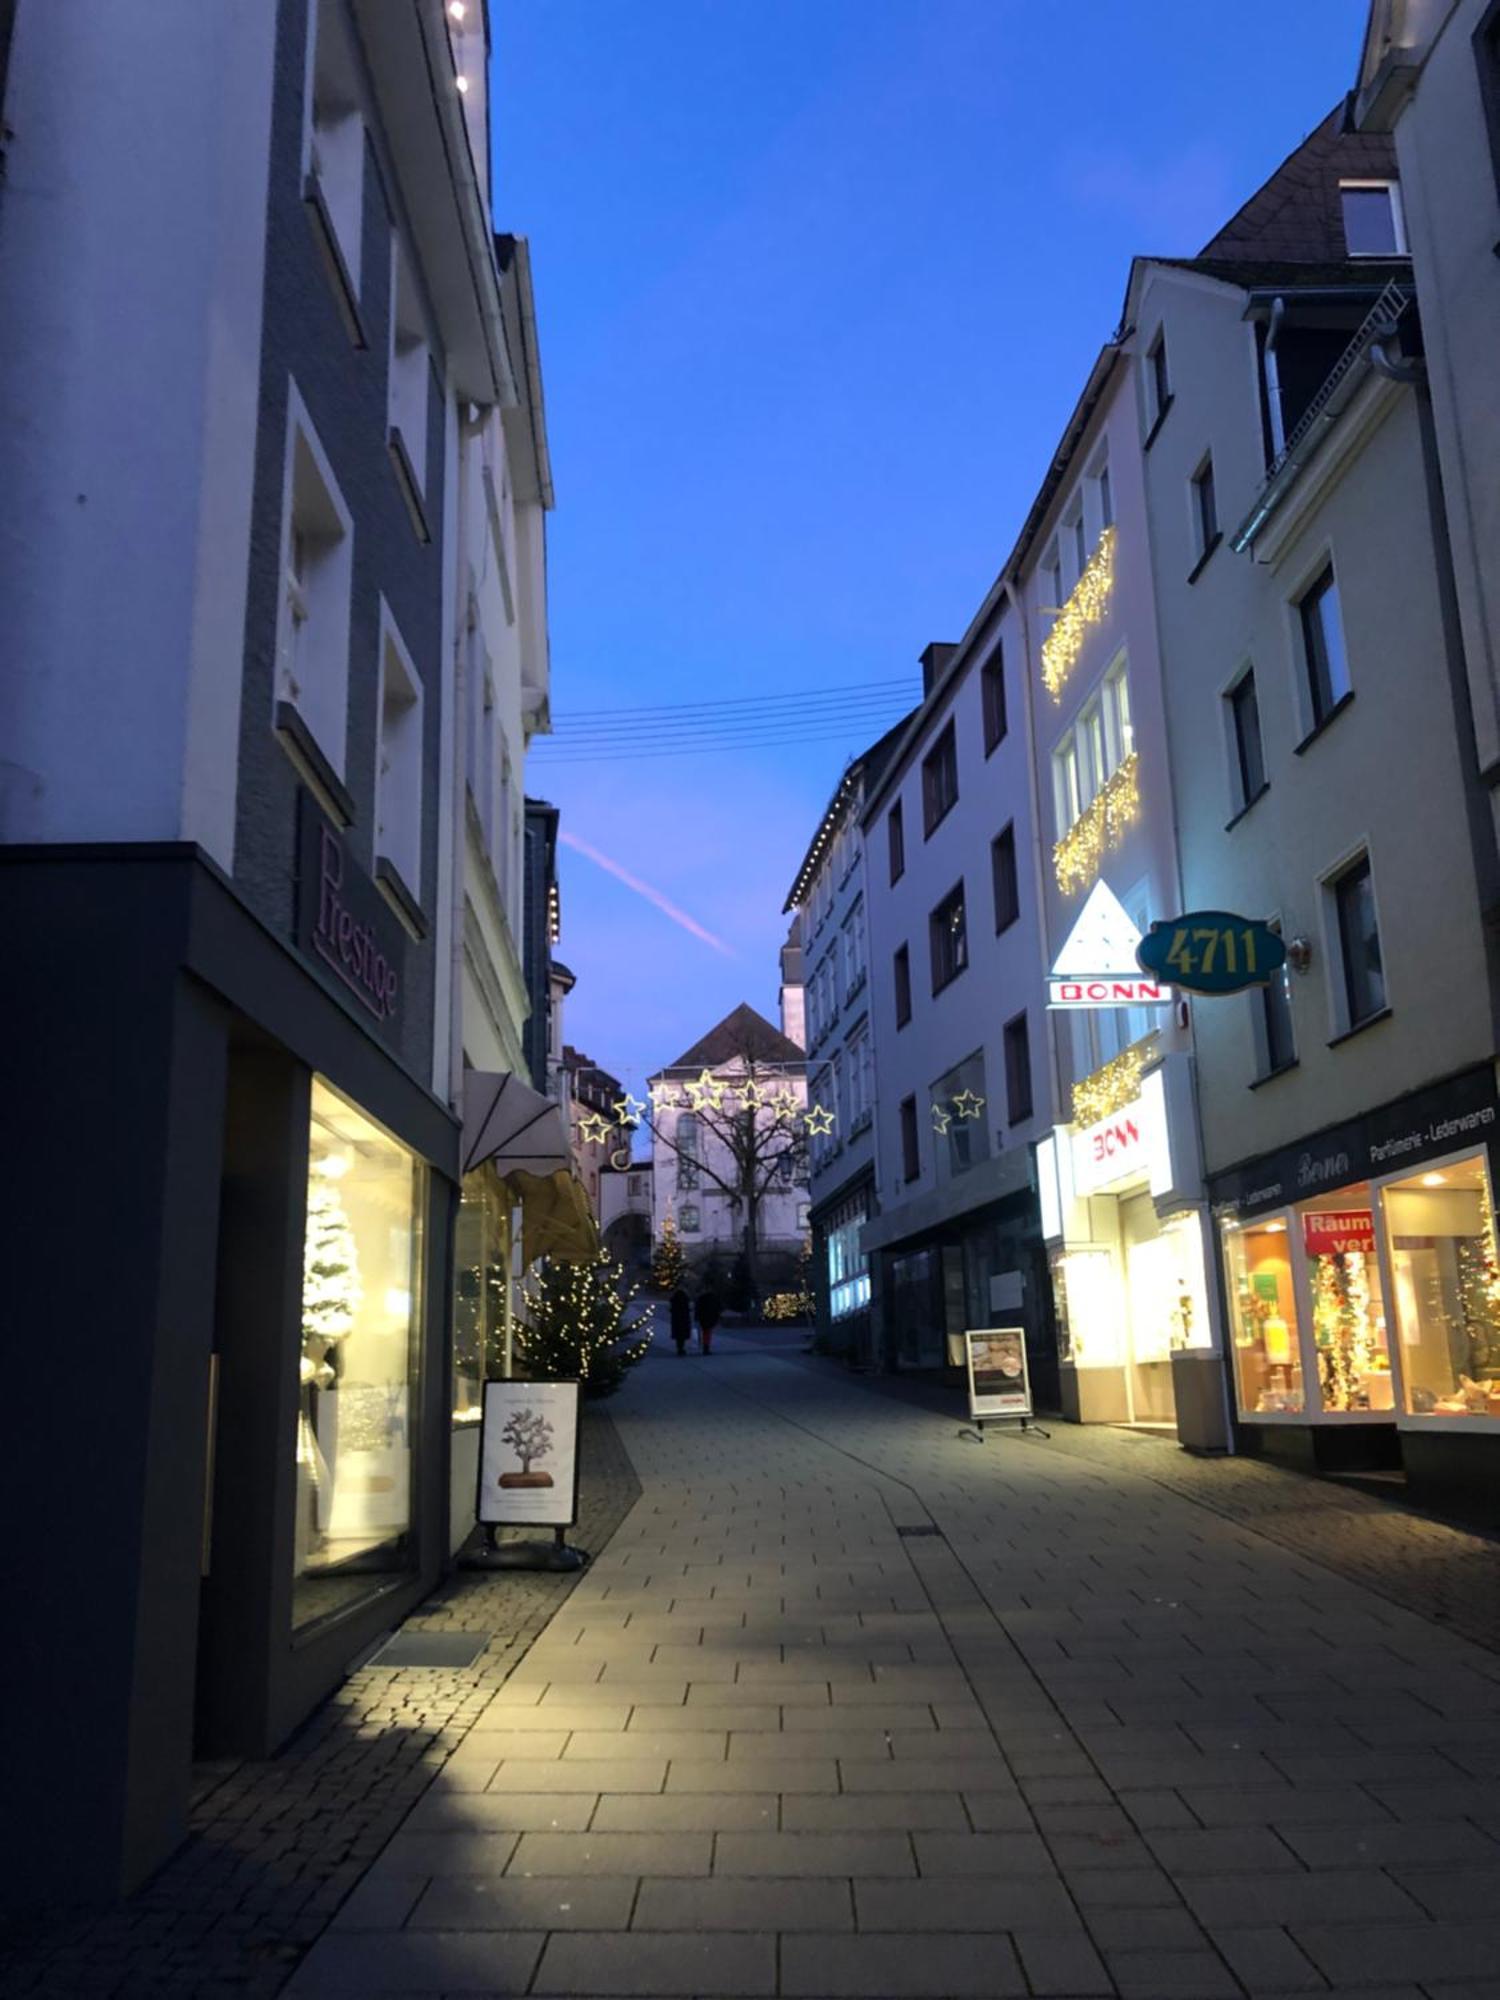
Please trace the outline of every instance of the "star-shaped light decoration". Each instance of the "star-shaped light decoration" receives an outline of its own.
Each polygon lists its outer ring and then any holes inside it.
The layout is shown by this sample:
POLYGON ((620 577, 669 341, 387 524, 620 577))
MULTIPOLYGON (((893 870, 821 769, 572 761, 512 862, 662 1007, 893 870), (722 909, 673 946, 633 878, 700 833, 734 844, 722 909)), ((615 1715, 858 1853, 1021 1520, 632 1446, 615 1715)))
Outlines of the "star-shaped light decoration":
POLYGON ((751 1110, 760 1108, 768 1103, 768 1094, 756 1078, 751 1077, 738 1087, 738 1094, 744 1108, 751 1110))
POLYGON ((835 1125, 835 1112, 830 1108, 817 1103, 810 1108, 806 1115, 806 1124, 808 1132, 815 1136, 829 1136, 835 1125))
POLYGON ((612 1108, 615 1119, 623 1126, 629 1128, 638 1125, 646 1107, 645 1103, 627 1091, 620 1099, 614 1101, 612 1108))
POLYGON ((946 1135, 953 1120, 952 1115, 941 1103, 934 1103, 931 1108, 931 1118, 934 1131, 940 1137, 946 1135))
POLYGON ((611 1121, 598 1112, 590 1112, 583 1115, 578 1122, 579 1136, 586 1142, 603 1142, 611 1129, 611 1121))
POLYGON ((773 1111, 775 1124, 791 1124, 794 1120, 798 1109, 795 1097, 790 1093, 786 1093, 766 1098, 773 1111))
POLYGON ((670 1083, 658 1081, 647 1087, 653 1111, 657 1113, 674 1108, 677 1102, 673 1087, 670 1083))
POLYGON ((721 1106, 725 1092, 725 1086, 716 1078, 711 1070, 705 1068, 697 1079, 688 1083, 685 1088, 694 1110, 706 1107, 716 1110, 721 1106))
POLYGON ((983 1111, 985 1102, 984 1098, 967 1089, 955 1095, 952 1101, 953 1114, 961 1121, 978 1120, 983 1111))

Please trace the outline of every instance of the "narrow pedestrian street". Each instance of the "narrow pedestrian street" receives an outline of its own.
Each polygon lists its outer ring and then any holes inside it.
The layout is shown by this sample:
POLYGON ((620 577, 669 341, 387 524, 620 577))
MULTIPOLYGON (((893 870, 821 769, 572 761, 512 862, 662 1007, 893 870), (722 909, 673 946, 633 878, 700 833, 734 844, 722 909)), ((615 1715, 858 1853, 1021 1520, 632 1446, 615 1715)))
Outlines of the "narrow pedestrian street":
MULTIPOLYGON (((382 1994, 1230 1996, 1306 1991, 1459 2000, 1500 1993, 1500 1656, 1274 1540, 1309 1490, 1304 1480, 1232 1463, 1199 1467, 1168 1446, 1096 1433, 964 1438, 960 1420, 872 1390, 797 1353, 726 1334, 708 1359, 659 1346, 610 1408, 643 1490, 613 1537, 473 1723, 289 1984, 294 1996, 382 1994), (1244 1474, 1281 1497, 1260 1532, 1226 1515, 1244 1474), (1152 1474, 1220 1480, 1227 1504, 1199 1505, 1152 1474)), ((1477 1556, 1492 1566, 1472 1594, 1494 1606, 1493 1546, 1350 1495, 1342 1545, 1416 1536, 1433 1591, 1477 1556)))

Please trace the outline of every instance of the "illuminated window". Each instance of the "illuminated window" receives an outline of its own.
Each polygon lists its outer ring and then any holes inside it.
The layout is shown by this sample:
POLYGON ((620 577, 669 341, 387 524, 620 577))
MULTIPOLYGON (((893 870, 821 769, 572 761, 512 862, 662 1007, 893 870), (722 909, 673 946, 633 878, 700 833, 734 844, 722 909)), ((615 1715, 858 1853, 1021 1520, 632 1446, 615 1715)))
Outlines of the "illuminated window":
POLYGON ((1361 1182, 1303 1202, 1293 1212, 1306 1260, 1309 1307, 1318 1404, 1325 1414, 1394 1410, 1394 1402, 1385 1309, 1369 1184, 1361 1182))
POLYGON ((937 994, 968 967, 964 887, 961 881, 930 914, 929 927, 932 991, 937 994))
POLYGON ((1500 1418, 1500 1266, 1488 1172, 1482 1152, 1450 1162, 1442 1162, 1383 1187, 1380 1202, 1389 1251, 1405 1407, 1412 1415, 1443 1418, 1500 1418))
POLYGON ((1244 1416, 1300 1414, 1305 1406, 1298 1314, 1289 1247, 1287 1216, 1277 1215, 1242 1225, 1227 1221, 1223 1226, 1222 1241, 1234 1352, 1234 1371, 1239 1411, 1244 1416))

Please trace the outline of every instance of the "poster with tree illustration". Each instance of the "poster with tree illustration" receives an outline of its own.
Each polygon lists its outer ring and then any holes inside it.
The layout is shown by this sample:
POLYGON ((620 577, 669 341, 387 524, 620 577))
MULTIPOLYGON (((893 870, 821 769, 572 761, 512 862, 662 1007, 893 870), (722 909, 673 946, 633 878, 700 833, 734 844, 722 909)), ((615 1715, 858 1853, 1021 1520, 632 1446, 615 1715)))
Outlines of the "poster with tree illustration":
POLYGON ((510 1380, 491 1381, 484 1384, 477 1517, 480 1524, 567 1527, 576 1521, 577 1504, 580 1383, 576 1380, 510 1380))

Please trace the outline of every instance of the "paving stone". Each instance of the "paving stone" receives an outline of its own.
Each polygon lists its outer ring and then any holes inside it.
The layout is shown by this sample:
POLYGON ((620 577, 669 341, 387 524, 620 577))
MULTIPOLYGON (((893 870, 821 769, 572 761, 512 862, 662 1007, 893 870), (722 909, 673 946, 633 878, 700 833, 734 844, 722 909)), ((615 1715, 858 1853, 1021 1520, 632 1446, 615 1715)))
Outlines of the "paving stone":
POLYGON ((1026 1833, 918 1833, 913 1836, 920 1872, 924 1876, 961 1875, 1053 1875, 1056 1869, 1047 1847, 1037 1835, 1026 1833))
POLYGON ((1185 1952, 1104 1952, 1105 1961, 1123 2000, 1239 2000, 1242 1989, 1221 1958, 1209 1950, 1185 1952))
MULTIPOLYGON (((917 1872, 910 1840, 903 1834, 866 1833, 770 1832, 717 1835, 715 1844, 714 1875, 797 1877, 913 1876, 917 1872)), ((674 1870, 651 1868, 651 1873, 670 1873, 674 1870)))
POLYGON ((593 1832, 585 1833, 528 1833, 522 1836, 506 1872, 515 1875, 704 1875, 709 1872, 713 1838, 709 1833, 645 1834, 634 1832, 593 1832))
POLYGON ((808 1756, 800 1759, 745 1755, 722 1762, 674 1758, 667 1767, 666 1790, 668 1795, 687 1793, 836 1793, 839 1789, 838 1768, 834 1760, 808 1756))
POLYGON ((525 1993, 542 1953, 543 1938, 534 1934, 408 1932, 329 1935, 315 1946, 287 1989, 291 2000, 322 2000, 322 1996, 488 1994, 525 1993))
POLYGON ((783 1799, 781 1826, 785 1831, 941 1831, 968 1832, 972 1826, 961 1797, 954 1793, 877 1793, 839 1796, 789 1795, 783 1799))
POLYGON ((1082 1996, 1114 1994, 1114 1983, 1097 1951, 1085 1936, 1028 1930, 1016 1930, 1011 1940, 1019 1956, 1031 1994, 1039 1996, 1082 1996))
MULTIPOLYGON (((1143 1837, 1155 1859, 1174 1876, 1197 1874, 1219 1875, 1239 1871, 1262 1875, 1268 1872, 1298 1870, 1298 1856, 1278 1835, 1265 1828, 1252 1826, 1183 1831, 1151 1832, 1143 1837)), ((1286 1840, 1294 1842, 1300 1830, 1290 1830, 1286 1840)))
POLYGON ((1392 1879, 1372 1869, 1367 1873, 1343 1871, 1332 1881, 1328 1873, 1273 1873, 1261 1878, 1246 1874, 1184 1877, 1181 1887, 1182 1898, 1204 1925, 1210 1928, 1328 1922, 1334 1921, 1365 1925, 1385 1919, 1404 1918, 1421 1921, 1423 1909, 1392 1879))
POLYGON ((377 1931, 399 1929, 406 1921, 428 1884, 428 1877, 392 1874, 366 1876, 338 1908, 329 1928, 338 1930, 377 1931))
POLYGON ((1298 1948, 1284 1929, 1269 1927, 1212 1930, 1209 1938, 1240 1982, 1255 1995, 1285 1992, 1326 1991, 1326 1984, 1320 1972, 1298 1948))
POLYGON ((993 1996, 1023 1994, 1028 1990, 1013 1948, 1005 1936, 945 1937, 928 1933, 907 1936, 892 1933, 848 1938, 789 1936, 781 1942, 781 1993, 791 1996, 883 1996, 883 2000, 899 2000, 899 1996, 932 1996, 932 2000, 958 2000, 958 1996, 993 1996))
POLYGON ((1500 1921, 1464 1922, 1450 1919, 1440 1924, 1293 1925, 1292 1936, 1313 1962, 1336 1987, 1356 1981, 1411 1980, 1430 1987, 1443 1980, 1493 1978, 1500 1961, 1500 1921))
POLYGON ((628 1926, 637 1885, 632 1878, 477 1877, 443 1877, 429 1884, 410 1916, 410 1928, 449 1931, 481 1930, 547 1932, 576 1929, 621 1930, 628 1926))
POLYGON ((1361 1823, 1350 1826, 1287 1826, 1280 1836, 1289 1848, 1311 1869, 1329 1869, 1432 1866, 1444 1863, 1457 1864, 1500 1865, 1500 1844, 1464 1822, 1442 1822, 1429 1825, 1407 1822, 1361 1823))
POLYGON ((776 1942, 775 1936, 676 1936, 635 1932, 557 1935, 549 1939, 531 1991, 538 1994, 606 1996, 637 1995, 666 2000, 667 1996, 770 1995, 777 1991, 776 1942))
POLYGON ((838 1763, 841 1787, 846 1792, 962 1790, 967 1793, 990 1792, 1009 1797, 1019 1796, 1015 1782, 1002 1764, 960 1759, 935 1758, 898 1763, 893 1759, 840 1759, 838 1763))
POLYGON ((590 1824, 591 1831, 640 1832, 686 1832, 773 1831, 779 1827, 783 1801, 775 1794, 696 1794, 669 1795, 628 1794, 602 1796, 590 1824))
POLYGON ((1033 1931, 1080 1932, 1083 1923, 1071 1898, 1057 1880, 1034 1876, 950 1877, 913 1880, 854 1881, 857 1927, 862 1931, 989 1933, 1025 1927, 1033 1931))
POLYGON ((646 1880, 641 1883, 631 1928, 640 1931, 787 1933, 793 1931, 836 1932, 853 1930, 853 1905, 849 1883, 830 1880, 759 1880, 718 1877, 707 1880, 646 1880))

